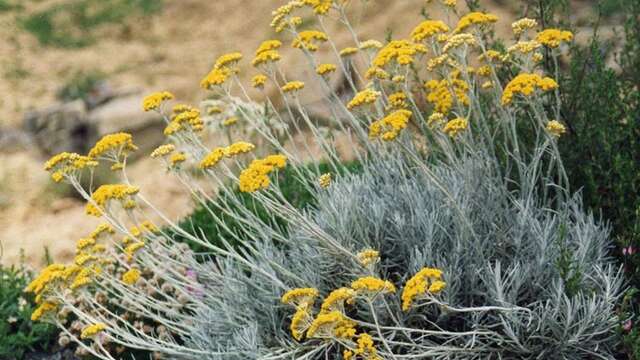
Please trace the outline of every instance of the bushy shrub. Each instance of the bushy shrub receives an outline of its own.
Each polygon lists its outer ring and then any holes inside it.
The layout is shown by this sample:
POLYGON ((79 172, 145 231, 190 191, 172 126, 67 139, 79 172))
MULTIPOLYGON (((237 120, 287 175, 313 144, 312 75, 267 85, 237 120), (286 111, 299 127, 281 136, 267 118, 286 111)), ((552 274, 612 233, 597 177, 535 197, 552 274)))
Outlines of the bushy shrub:
POLYGON ((311 80, 322 89, 330 125, 323 126, 312 118, 300 98, 305 82, 285 79, 279 63, 281 40, 267 40, 260 45, 252 62, 260 73, 251 80, 254 88, 274 87, 284 109, 280 112, 268 96, 263 106, 252 104, 238 76, 242 53, 221 54, 201 84, 219 103, 199 109, 182 104, 167 108, 174 95, 162 90, 143 99, 143 110, 156 111, 165 118, 168 143, 151 152, 206 210, 215 229, 213 243, 205 231, 188 232, 162 213, 127 177, 127 156, 138 149, 129 133, 105 135, 86 155, 61 153, 45 164, 54 181, 68 181, 87 201, 86 214, 103 218, 111 230, 103 237, 80 240, 74 263, 48 266, 28 288, 40 297, 35 316, 53 322, 69 333, 64 314, 78 318, 80 334, 70 334, 83 349, 97 357, 110 359, 110 346, 116 344, 174 358, 205 359, 380 359, 419 358, 452 359, 556 359, 613 358, 618 340, 615 306, 623 287, 620 273, 609 256, 608 230, 582 209, 580 195, 573 195, 558 147, 566 130, 561 117, 561 95, 553 74, 573 33, 560 29, 539 30, 535 19, 522 19, 512 24, 517 43, 499 50, 488 48, 485 38, 498 17, 482 12, 459 13, 452 1, 441 1, 453 24, 428 19, 418 24, 407 39, 361 41, 349 22, 348 1, 292 1, 273 12, 273 30, 290 35, 315 75, 311 80), (104 185, 89 193, 81 187, 79 176, 103 162, 121 176, 121 183, 104 185), (312 206, 296 207, 280 182, 282 171, 292 171, 298 185, 315 200, 312 206), (323 26, 334 17, 352 35, 354 46, 338 50, 323 26), (337 144, 340 136, 362 167, 356 174, 342 166, 345 157, 337 144), (344 103, 330 80, 339 71, 354 94, 344 103), (229 141, 209 150, 202 141, 203 133, 222 130, 229 141), (185 245, 171 239, 172 232, 207 251, 204 262, 185 245), (315 51, 328 42, 335 63, 323 63, 315 51), (131 317, 153 320, 151 328, 132 326, 131 317), (150 211, 163 222, 159 226, 146 220, 150 211), (311 12, 315 18, 311 29, 302 19, 311 12), (322 159, 331 169, 325 172, 316 165, 322 159), (95 294, 107 294, 108 308, 95 294), (545 54, 554 68, 544 71, 545 54), (361 78, 370 81, 362 88, 355 87, 361 78), (250 128, 250 132, 231 131, 237 127, 250 128), (235 91, 248 99, 239 102, 235 91))
POLYGON ((39 322, 32 322, 30 318, 34 307, 33 297, 22 293, 29 280, 29 272, 20 268, 0 266, 0 359, 22 359, 26 353, 41 351, 45 352, 56 347, 58 330, 52 325, 39 322))

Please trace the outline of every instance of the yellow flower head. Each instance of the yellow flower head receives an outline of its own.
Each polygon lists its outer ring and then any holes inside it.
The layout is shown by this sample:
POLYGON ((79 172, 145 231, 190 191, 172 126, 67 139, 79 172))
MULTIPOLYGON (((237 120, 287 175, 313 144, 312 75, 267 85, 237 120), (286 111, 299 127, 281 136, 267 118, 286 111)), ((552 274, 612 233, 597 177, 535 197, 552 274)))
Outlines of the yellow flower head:
POLYGON ((241 154, 247 153, 253 151, 256 147, 252 144, 247 142, 241 141, 237 142, 230 145, 224 149, 224 155, 227 157, 231 157, 236 155, 241 154))
POLYGON ((392 109, 400 109, 407 108, 408 106, 407 99, 407 95, 403 92, 395 92, 397 93, 390 94, 389 97, 389 103, 392 109))
POLYGON ((37 295, 47 290, 49 285, 58 280, 62 278, 65 266, 61 264, 51 264, 41 271, 39 275, 26 287, 24 291, 33 293, 37 295))
POLYGON ((529 30, 534 28, 538 25, 536 20, 534 19, 527 18, 523 18, 521 19, 516 21, 511 24, 512 29, 514 34, 517 36, 519 36, 529 30))
POLYGON ((173 99, 174 95, 166 91, 161 92, 156 92, 149 95, 144 98, 143 103, 143 110, 146 111, 157 110, 165 100, 166 101, 173 99))
POLYGON ((243 55, 239 52, 231 52, 233 53, 229 53, 221 55, 216 61, 214 65, 214 68, 221 68, 230 67, 236 64, 242 59, 243 55))
POLYGON ((460 19, 456 27, 453 32, 455 34, 459 33, 474 25, 481 26, 491 24, 497 22, 498 17, 492 14, 479 12, 471 12, 460 19))
POLYGON ((200 110, 190 107, 185 105, 181 112, 175 113, 172 117, 170 122, 164 131, 164 134, 168 136, 173 135, 180 131, 189 131, 198 132, 204 130, 204 123, 200 115, 200 110))
POLYGON ((452 49, 456 49, 464 45, 473 46, 477 44, 475 37, 471 34, 467 33, 459 33, 448 38, 443 48, 443 52, 447 52, 452 49))
POLYGON ((317 289, 313 288, 296 288, 287 292, 282 296, 281 301, 282 303, 295 306, 312 305, 319 293, 317 289))
POLYGON ((456 102, 461 105, 469 106, 469 98, 468 96, 469 86, 465 81, 457 79, 452 79, 450 80, 444 79, 442 80, 431 80, 426 83, 425 86, 428 90, 427 97, 428 102, 434 105, 435 111, 444 114, 448 114, 453 107, 454 103, 456 102))
POLYGON ((307 332, 307 338, 330 338, 349 339, 355 336, 355 322, 346 318, 340 311, 333 311, 328 313, 320 313, 313 321, 307 332))
POLYGON ((100 139, 89 152, 88 156, 92 158, 96 158, 102 155, 106 155, 108 153, 116 155, 123 155, 128 153, 128 152, 137 150, 137 147, 133 143, 131 134, 121 132, 119 133, 109 134, 100 139))
POLYGON ((161 145, 154 150, 151 154, 151 158, 163 157, 171 153, 175 150, 175 146, 172 144, 163 144, 165 145, 161 145))
POLYGON ((183 152, 179 152, 171 155, 170 160, 171 166, 173 166, 174 167, 179 165, 187 160, 187 157, 185 153, 183 152))
POLYGON ((556 89, 558 85, 552 78, 546 77, 542 78, 539 74, 522 73, 517 76, 508 83, 504 90, 502 97, 502 104, 507 105, 511 104, 515 95, 520 95, 526 97, 530 96, 537 90, 545 92, 556 89))
POLYGON ((264 52, 278 49, 282 46, 282 42, 278 40, 268 40, 263 42, 262 42, 260 46, 258 48, 255 53, 256 56, 264 52))
POLYGON ((141 275, 140 271, 136 268, 132 268, 126 272, 122 275, 122 280, 125 284, 130 285, 134 285, 139 279, 141 275))
POLYGON ((371 79, 385 80, 389 78, 390 74, 383 69, 378 67, 372 67, 367 70, 367 71, 365 75, 365 78, 370 80, 371 79))
POLYGON ((416 298, 423 296, 428 293, 436 294, 442 291, 446 284, 442 281, 442 271, 438 269, 426 267, 422 269, 406 282, 406 283, 401 296, 403 302, 402 307, 404 311, 408 311, 412 305, 416 298))
MULTIPOLYGON (((366 333, 363 333, 358 336, 357 344, 357 348, 353 351, 355 356, 359 356, 363 359, 374 360, 380 360, 381 358, 377 355, 377 351, 373 340, 371 336, 366 333)), ((450 1, 446 0, 444 1, 450 1)))
POLYGON ((266 64, 272 63, 281 60, 281 56, 279 52, 278 51, 274 49, 275 50, 268 50, 261 52, 255 56, 253 60, 252 59, 252 64, 255 68, 261 65, 266 64))
POLYGON ((94 336, 102 332, 107 329, 107 326, 103 323, 97 323, 84 327, 82 330, 80 337, 82 339, 86 339, 94 336))
POLYGON ((243 192, 254 192, 262 189, 266 189, 270 184, 269 174, 276 169, 282 169, 286 164, 286 157, 282 155, 270 155, 263 159, 256 159, 245 169, 241 173, 239 177, 239 189, 243 192))
POLYGON ((301 305, 303 306, 298 306, 296 312, 292 318, 290 328, 292 335, 296 340, 300 341, 304 337, 304 333, 308 330, 312 323, 313 317, 309 310, 309 306, 301 305))
POLYGON ((351 288, 359 293, 362 293, 368 295, 373 295, 381 293, 396 293, 396 288, 391 282, 374 277, 369 276, 360 278, 352 282, 351 288))
POLYGON ((224 120, 223 120, 221 124, 224 126, 230 126, 236 124, 238 120, 238 117, 234 116, 232 116, 228 118, 224 120))
POLYGON ((270 26, 274 28, 277 33, 292 25, 292 19, 291 15, 294 10, 302 7, 305 5, 303 1, 297 0, 293 0, 273 11, 272 14, 273 17, 270 26))
POLYGON ((413 42, 420 42, 425 39, 429 39, 438 34, 443 33, 447 33, 450 29, 445 23, 439 20, 426 20, 421 23, 412 31, 411 35, 413 42))
POLYGON ((437 112, 435 112, 431 114, 427 120, 427 125, 430 127, 434 127, 438 126, 442 124, 446 121, 444 114, 437 112))
POLYGON ((254 88, 263 88, 267 80, 267 76, 266 76, 262 74, 258 74, 253 77, 251 81, 254 88))
POLYGON ((199 167, 202 169, 208 169, 212 168, 224 157, 226 153, 226 149, 218 147, 212 151, 200 162, 199 167))
POLYGON ((378 262, 380 258, 379 256, 379 252, 375 250, 371 249, 365 249, 356 255, 359 263, 364 267, 368 267, 378 262))
POLYGON ((334 311, 344 312, 344 303, 353 304, 356 295, 356 291, 349 288, 343 287, 332 291, 324 300, 321 306, 321 311, 326 313, 334 311))
POLYGON ((510 53, 516 52, 524 54, 528 54, 535 51, 536 50, 542 46, 538 41, 534 40, 529 40, 531 41, 520 41, 513 45, 506 50, 510 53))
POLYGON ((31 320, 33 321, 37 321, 41 319, 45 314, 52 312, 56 310, 58 306, 57 303, 53 302, 44 302, 35 309, 34 310, 31 315, 31 320))
POLYGON ((76 153, 63 152, 56 155, 49 159, 45 164, 45 170, 50 171, 52 179, 56 182, 60 182, 65 176, 74 176, 79 171, 85 168, 96 167, 98 162, 87 156, 83 156, 76 153))
POLYGON ((536 36, 536 40, 540 43, 550 48, 555 48, 559 47, 562 42, 570 42, 573 38, 573 34, 569 31, 564 31, 557 29, 545 29, 536 36))
POLYGON ((282 86, 282 91, 286 93, 299 91, 299 90, 303 89, 305 85, 304 82, 298 81, 291 81, 282 86))
POLYGON ((552 120, 548 122, 546 126, 546 130, 553 136, 558 138, 564 134, 566 133, 566 129, 564 125, 558 121, 556 120, 552 120))
POLYGON ((379 41, 371 39, 369 40, 367 40, 360 43, 359 48, 363 50, 372 49, 379 49, 383 47, 383 44, 379 41))
POLYGON ((390 42, 380 50, 372 62, 372 66, 378 68, 383 68, 388 65, 390 65, 394 62, 398 65, 402 66, 412 64, 415 60, 415 56, 419 54, 423 54, 427 52, 427 48, 423 45, 414 43, 407 40, 395 40, 390 42))
POLYGON ((461 132, 467 129, 468 125, 468 121, 465 119, 459 117, 449 121, 444 125, 443 132, 451 137, 455 137, 461 132))
POLYGON ((90 215, 98 216, 98 217, 102 215, 104 209, 108 206, 111 201, 116 200, 122 204, 124 208, 131 208, 135 206, 132 197, 140 190, 136 187, 123 184, 109 184, 100 186, 97 190, 92 193, 91 198, 95 204, 91 202, 86 205, 86 213, 90 215))
POLYGON ((359 49, 355 47, 347 47, 340 50, 339 55, 342 57, 347 57, 353 55, 357 53, 359 49))
POLYGON ((228 80, 232 73, 230 69, 225 67, 219 68, 214 67, 201 82, 201 87, 207 90, 213 87, 223 85, 228 80))
POLYGON ((320 75, 328 75, 328 74, 333 72, 337 69, 336 65, 327 63, 323 64, 320 64, 316 69, 316 73, 320 75))
POLYGON ((331 8, 334 0, 301 0, 304 4, 313 8, 314 12, 315 13, 319 15, 323 15, 327 13, 331 8))
POLYGON ((380 97, 381 93, 372 89, 368 88, 361 91, 356 94, 351 101, 347 104, 347 108, 351 110, 351 109, 365 105, 369 105, 372 104, 380 97))
POLYGON ((393 112, 382 119, 372 123, 369 130, 369 136, 372 138, 379 138, 385 141, 393 141, 407 125, 412 115, 412 111, 401 109, 393 112))
POLYGON ((318 50, 317 42, 325 42, 328 40, 328 36, 323 32, 315 30, 309 30, 300 32, 296 38, 292 41, 292 47, 296 48, 303 49, 313 52, 318 50))
POLYGON ((319 184, 321 187, 326 189, 327 188, 330 186, 332 179, 331 173, 324 173, 326 174, 322 174, 319 179, 319 184))

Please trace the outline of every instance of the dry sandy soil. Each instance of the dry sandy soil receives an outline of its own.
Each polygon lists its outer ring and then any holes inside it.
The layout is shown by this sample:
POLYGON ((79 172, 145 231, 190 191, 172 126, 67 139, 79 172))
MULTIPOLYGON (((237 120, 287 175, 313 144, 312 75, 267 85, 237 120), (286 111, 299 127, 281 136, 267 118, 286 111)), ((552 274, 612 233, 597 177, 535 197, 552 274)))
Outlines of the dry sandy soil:
MULTIPOLYGON (((18 126, 25 109, 49 105, 53 100, 55 92, 70 74, 79 70, 98 70, 108 75, 115 86, 139 86, 149 91, 169 89, 183 101, 196 102, 206 94, 198 89, 199 79, 208 72, 214 58, 224 52, 239 50, 250 56, 260 42, 276 35, 269 27, 270 12, 285 1, 279 0, 166 0, 162 13, 146 18, 130 19, 126 35, 117 27, 103 29, 96 44, 80 49, 58 49, 39 45, 36 39, 16 26, 15 16, 9 13, 0 14, 0 56, 4 68, 19 66, 27 70, 28 76, 22 80, 5 76, 0 79, 1 126, 18 126)), ((3 247, 1 263, 16 263, 23 248, 27 263, 37 267, 43 265, 45 245, 55 260, 68 260, 73 254, 73 242, 93 228, 98 220, 83 215, 83 203, 69 198, 62 198, 51 193, 48 176, 42 169, 43 156, 33 149, 0 154, 0 206, 0 241, 3 247)), ((369 6, 353 14, 360 37, 383 39, 387 29, 392 28, 396 37, 405 37, 421 19, 419 12, 425 0, 403 0, 399 1, 369 1, 369 6)), ((188 213, 192 206, 189 197, 173 179, 156 162, 140 161, 130 167, 131 178, 154 203, 171 217, 176 218, 188 213)), ((510 21, 518 10, 485 2, 485 6, 502 19, 497 28, 499 33, 509 33, 510 21)), ((286 68, 291 77, 304 76, 305 65, 301 58, 292 56, 292 50, 284 50, 286 68)), ((350 36, 331 24, 332 36, 340 46, 350 46, 350 36)), ((43 8, 56 1, 35 2, 37 8, 43 8)), ((254 72, 247 66, 244 72, 246 81, 254 72)), ((429 11, 432 16, 438 16, 438 11, 429 11)))

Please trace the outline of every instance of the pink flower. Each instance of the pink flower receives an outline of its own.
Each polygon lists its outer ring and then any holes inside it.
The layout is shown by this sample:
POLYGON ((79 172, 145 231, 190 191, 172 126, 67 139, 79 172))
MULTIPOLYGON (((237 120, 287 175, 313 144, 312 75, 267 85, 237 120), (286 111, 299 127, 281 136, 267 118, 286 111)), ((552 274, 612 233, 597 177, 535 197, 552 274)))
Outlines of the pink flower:
POLYGON ((630 245, 622 250, 623 255, 628 255, 630 256, 636 253, 636 249, 632 246, 630 245))
POLYGON ((625 321, 622 327, 627 332, 629 332, 632 328, 633 324, 632 320, 628 319, 630 320, 625 321))

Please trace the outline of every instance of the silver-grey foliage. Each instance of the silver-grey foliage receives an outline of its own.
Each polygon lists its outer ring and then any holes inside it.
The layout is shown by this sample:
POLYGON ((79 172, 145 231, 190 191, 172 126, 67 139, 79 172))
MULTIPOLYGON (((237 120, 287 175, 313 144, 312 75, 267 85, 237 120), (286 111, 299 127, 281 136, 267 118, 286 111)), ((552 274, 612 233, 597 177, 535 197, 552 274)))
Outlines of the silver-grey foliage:
MULTIPOLYGON (((348 176, 336 181, 327 190, 319 189, 317 206, 300 217, 291 217, 289 241, 284 244, 265 239, 255 239, 255 252, 247 255, 248 261, 259 265, 265 274, 249 271, 238 261, 220 260, 220 278, 209 280, 206 295, 207 306, 195 318, 200 328, 191 340, 197 348, 227 353, 213 358, 277 358, 278 353, 285 353, 284 358, 325 358, 325 352, 336 356, 340 351, 331 347, 318 351, 321 342, 310 340, 297 345, 288 331, 291 310, 279 304, 283 291, 278 281, 289 287, 317 287, 322 296, 367 274, 366 270, 343 253, 342 248, 354 253, 366 248, 378 249, 382 257, 378 268, 380 277, 401 285, 422 267, 437 267, 443 269, 447 288, 440 299, 447 307, 432 305, 402 311, 398 293, 387 297, 389 309, 379 308, 380 322, 427 330, 436 330, 441 333, 429 336, 399 331, 387 334, 389 339, 414 343, 414 347, 392 346, 394 354, 425 354, 444 359, 564 359, 611 358, 616 340, 613 330, 616 325, 614 306, 622 286, 619 272, 608 257, 608 231, 581 208, 579 195, 569 199, 553 210, 530 196, 509 190, 502 179, 483 157, 469 157, 452 165, 417 164, 402 157, 387 157, 368 163, 362 174, 348 176), (318 235, 319 230, 339 246, 318 235)), ((368 309, 357 307, 351 309, 361 318, 373 322, 368 309)))

